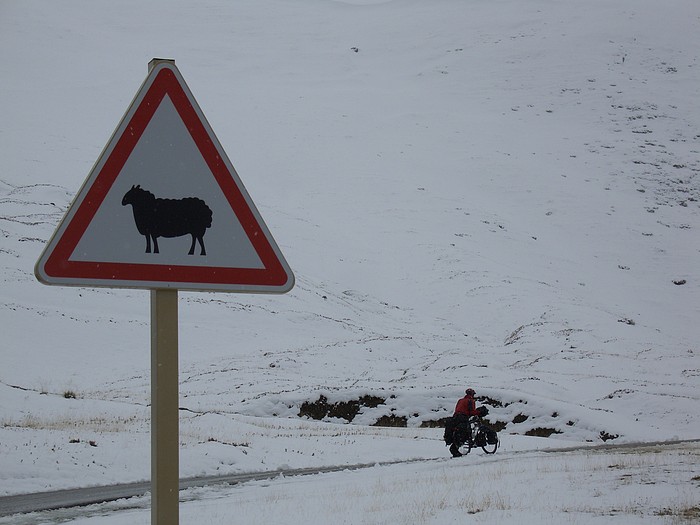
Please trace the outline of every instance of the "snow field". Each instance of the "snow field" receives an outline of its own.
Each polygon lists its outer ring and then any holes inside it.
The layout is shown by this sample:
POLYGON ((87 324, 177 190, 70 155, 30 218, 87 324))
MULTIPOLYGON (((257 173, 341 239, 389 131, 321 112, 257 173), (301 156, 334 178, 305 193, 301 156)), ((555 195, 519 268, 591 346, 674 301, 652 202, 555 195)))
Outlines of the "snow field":
MULTIPOLYGON (((582 523, 680 523, 697 521, 697 479, 680 451, 641 455, 642 467, 615 455, 609 465, 624 464, 624 474, 591 457, 508 454, 575 444, 624 443, 698 437, 700 274, 700 128, 699 9, 696 0, 651 1, 437 0, 354 1, 300 0, 126 2, 38 1, 0 3, 0 146, 3 167, 0 176, 0 495, 149 478, 150 329, 147 291, 45 287, 36 282, 32 267, 147 72, 151 57, 173 57, 297 276, 296 288, 283 297, 180 293, 181 476, 447 456, 440 430, 420 426, 449 415, 467 385, 491 401, 489 418, 502 424, 503 449, 493 458, 467 457, 463 474, 451 461, 388 467, 302 480, 283 480, 220 492, 206 490, 183 506, 183 516, 228 523, 241 505, 250 521, 317 517, 318 522, 380 523, 395 514, 427 523, 462 520, 582 523), (361 409, 351 423, 330 416, 319 422, 298 416, 301 406, 323 396, 333 403, 379 395, 385 403, 361 409), (458 488, 500 468, 504 482, 475 486, 472 500, 460 498, 458 488), (406 419, 407 429, 382 429, 372 426, 382 415, 406 419), (318 491, 324 498, 300 505, 302 491, 318 491), (346 488, 359 511, 350 515, 341 496, 346 488), (553 432, 547 440, 526 435, 534 431, 553 432)), ((97 523, 122 520, 105 505, 89 519, 97 523)), ((64 519, 54 514, 25 520, 50 523, 64 519)), ((148 520, 142 508, 128 518, 148 520)))
MULTIPOLYGON (((202 524, 239 523, 261 520, 267 523, 314 524, 331 523, 379 525, 398 522, 418 525, 446 523, 498 523, 515 524, 541 522, 571 524, 682 524, 695 522, 700 515, 699 480, 697 464, 699 450, 696 443, 613 451, 523 452, 487 456, 478 453, 456 460, 441 460, 403 465, 379 466, 363 470, 261 481, 235 487, 215 486, 183 492, 180 513, 181 522, 202 524)), ((150 524, 149 499, 145 497, 69 511, 57 511, 15 518, 14 525, 49 523, 59 515, 74 525, 125 523, 150 524)))

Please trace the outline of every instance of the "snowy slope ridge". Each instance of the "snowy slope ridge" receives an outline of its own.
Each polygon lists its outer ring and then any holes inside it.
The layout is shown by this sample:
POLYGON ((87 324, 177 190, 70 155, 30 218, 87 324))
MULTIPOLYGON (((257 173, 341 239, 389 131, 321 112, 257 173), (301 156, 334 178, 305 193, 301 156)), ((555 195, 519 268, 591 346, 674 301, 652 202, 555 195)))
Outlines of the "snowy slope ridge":
POLYGON ((547 447, 547 443, 656 440, 697 437, 700 376, 700 110, 700 10, 693 0, 552 2, 547 0, 338 2, 329 0, 212 2, 4 2, 0 8, 1 71, 0 148, 4 162, 0 182, 0 324, 4 333, 0 373, 0 494, 148 478, 150 378, 148 291, 45 287, 35 280, 32 267, 140 84, 151 57, 173 57, 295 273, 298 285, 286 296, 180 293, 181 475, 441 456, 445 451, 436 422, 449 415, 466 386, 472 386, 491 409, 489 420, 500 425, 505 450, 547 447), (299 413, 323 398, 328 404, 358 402, 351 420, 327 412, 322 422, 299 413), (377 421, 407 428, 375 428, 377 421))

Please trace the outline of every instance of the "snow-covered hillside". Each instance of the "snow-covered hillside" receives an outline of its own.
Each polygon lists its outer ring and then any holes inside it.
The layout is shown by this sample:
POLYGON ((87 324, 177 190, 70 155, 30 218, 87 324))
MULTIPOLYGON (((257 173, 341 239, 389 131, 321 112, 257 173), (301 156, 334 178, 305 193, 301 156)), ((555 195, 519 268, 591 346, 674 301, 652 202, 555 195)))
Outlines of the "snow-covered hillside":
POLYGON ((491 407, 490 422, 500 424, 504 450, 539 448, 553 441, 588 442, 697 438, 700 377, 700 5, 694 0, 649 1, 453 0, 338 1, 324 0, 57 2, 0 2, 0 151, 3 161, 0 176, 0 327, 0 494, 148 478, 150 377, 149 295, 148 291, 47 287, 35 281, 34 264, 146 74, 151 57, 173 57, 297 277, 296 287, 286 296, 180 293, 181 475, 445 455, 435 422, 449 415, 467 385, 491 407), (358 401, 352 423, 329 412, 322 423, 299 414, 323 396, 329 404, 358 401), (379 421, 408 426, 389 429, 368 426, 379 421))

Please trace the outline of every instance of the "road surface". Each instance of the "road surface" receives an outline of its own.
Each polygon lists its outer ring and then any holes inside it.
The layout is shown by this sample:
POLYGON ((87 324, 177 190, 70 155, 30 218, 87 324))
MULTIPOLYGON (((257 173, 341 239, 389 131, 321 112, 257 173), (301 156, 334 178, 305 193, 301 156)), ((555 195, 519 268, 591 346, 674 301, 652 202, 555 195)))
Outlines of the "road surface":
MULTIPOLYGON (((51 510, 102 503, 146 495, 151 489, 150 481, 140 482, 59 490, 0 497, 0 517, 18 514, 51 510)), ((250 481, 271 479, 281 476, 289 477, 367 468, 379 465, 387 465, 399 463, 406 463, 406 461, 396 461, 394 462, 379 462, 363 464, 291 469, 283 469, 271 471, 186 478, 180 480, 180 490, 196 487, 202 487, 220 484, 234 485, 250 481)))
MULTIPOLYGON (((84 506, 146 495, 151 489, 150 481, 60 490, 0 497, 0 517, 66 508, 84 506)), ((368 468, 376 466, 427 461, 450 460, 446 457, 430 459, 404 460, 385 462, 378 462, 362 464, 275 470, 263 472, 245 473, 187 478, 180 480, 180 490, 221 484, 234 485, 250 481, 273 479, 280 476, 290 477, 368 468)), ((685 443, 700 442, 700 439, 656 442, 590 445, 579 445, 565 448, 547 449, 513 452, 509 454, 521 454, 530 452, 553 453, 562 453, 583 450, 596 450, 634 448, 644 448, 685 443)))

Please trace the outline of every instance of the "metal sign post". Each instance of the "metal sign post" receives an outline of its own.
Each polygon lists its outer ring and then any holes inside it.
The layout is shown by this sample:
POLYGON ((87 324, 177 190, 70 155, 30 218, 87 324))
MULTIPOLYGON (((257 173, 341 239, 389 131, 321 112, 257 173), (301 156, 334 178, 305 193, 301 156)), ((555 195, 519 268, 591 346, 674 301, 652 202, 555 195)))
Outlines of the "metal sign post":
POLYGON ((179 420, 178 343, 178 290, 164 289, 151 290, 151 469, 152 525, 171 525, 179 523, 179 420))

